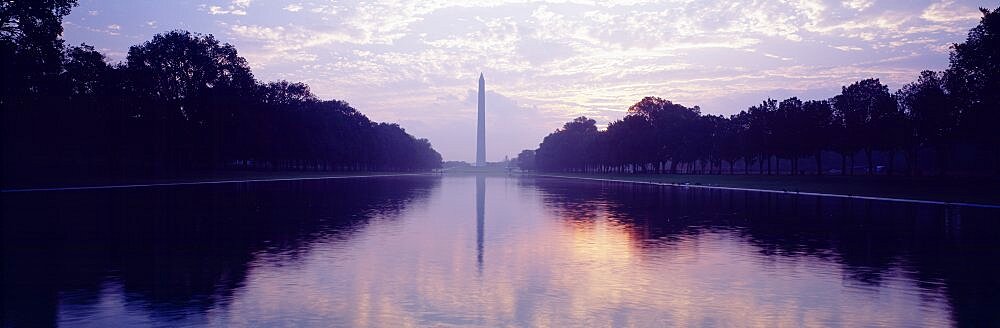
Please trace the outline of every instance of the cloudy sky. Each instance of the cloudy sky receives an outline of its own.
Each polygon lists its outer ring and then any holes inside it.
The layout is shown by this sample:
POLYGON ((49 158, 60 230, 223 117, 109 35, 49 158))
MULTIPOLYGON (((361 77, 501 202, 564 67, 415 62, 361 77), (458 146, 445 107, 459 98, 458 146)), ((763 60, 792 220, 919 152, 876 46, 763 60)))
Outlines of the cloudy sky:
POLYGON ((996 1, 778 0, 743 1, 645 0, 605 1, 569 0, 540 1, 506 0, 407 0, 376 2, 313 0, 80 0, 80 4, 64 22, 64 38, 71 44, 88 43, 100 49, 114 62, 124 59, 129 46, 149 40, 154 34, 178 28, 212 35, 231 44, 249 61, 258 80, 285 80, 306 82, 321 99, 344 99, 376 121, 397 122, 415 136, 428 138, 446 160, 474 160, 477 77, 482 71, 487 79, 488 160, 495 161, 526 148, 536 148, 542 137, 578 115, 593 117, 602 126, 623 116, 627 107, 645 96, 656 95, 688 106, 699 105, 704 113, 729 115, 767 98, 825 99, 835 94, 844 83, 877 76, 894 89, 914 79, 922 69, 945 69, 949 44, 962 41, 980 17, 977 7, 997 7, 996 1))

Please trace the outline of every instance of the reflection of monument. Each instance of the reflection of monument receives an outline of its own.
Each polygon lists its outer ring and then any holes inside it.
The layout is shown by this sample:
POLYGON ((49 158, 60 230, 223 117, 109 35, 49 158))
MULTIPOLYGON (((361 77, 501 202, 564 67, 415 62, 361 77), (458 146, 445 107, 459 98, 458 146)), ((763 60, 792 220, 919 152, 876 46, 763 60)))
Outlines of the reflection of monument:
POLYGON ((482 272, 483 264, 484 236, 484 225, 485 217, 484 213, 485 209, 485 177, 480 175, 476 177, 476 209, 477 231, 477 266, 480 273, 482 272))
POLYGON ((485 166, 486 162, 485 125, 485 81, 482 72, 479 79, 478 94, 478 118, 477 141, 476 166, 485 166))

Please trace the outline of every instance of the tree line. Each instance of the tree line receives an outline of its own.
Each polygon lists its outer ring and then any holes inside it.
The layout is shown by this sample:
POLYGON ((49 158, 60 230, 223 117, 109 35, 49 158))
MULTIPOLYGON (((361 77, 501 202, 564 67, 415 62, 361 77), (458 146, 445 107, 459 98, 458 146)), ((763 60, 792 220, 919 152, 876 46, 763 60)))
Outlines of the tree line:
POLYGON ((809 174, 947 174, 955 160, 978 161, 988 167, 963 174, 1000 174, 1000 134, 995 130, 1000 118, 1000 14, 999 9, 983 9, 981 22, 969 32, 967 41, 952 46, 949 68, 943 72, 925 71, 914 81, 893 92, 877 79, 865 79, 843 87, 840 94, 821 100, 802 100, 794 97, 783 100, 768 99, 728 117, 702 114, 698 106, 688 107, 657 97, 646 97, 630 107, 626 116, 609 124, 605 130, 598 130, 595 120, 584 117, 577 118, 545 137, 537 150, 523 150, 517 160, 522 169, 549 171, 649 173, 750 174, 804 174, 803 161, 813 162, 809 174), (824 154, 840 154, 839 167, 824 167, 824 154), (862 166, 855 165, 858 155, 865 160, 862 166), (881 157, 881 165, 872 157, 881 157), (777 169, 782 161, 786 169, 777 169))
POLYGON ((222 43, 212 36, 178 30, 155 35, 150 41, 130 47, 125 61, 111 66, 105 56, 90 45, 64 46, 61 21, 77 3, 72 0, 2 2, 0 46, 2 53, 3 160, 5 181, 21 180, 34 176, 71 175, 156 175, 188 170, 231 168, 256 169, 355 171, 410 171, 427 170, 440 167, 441 157, 426 139, 417 139, 395 124, 375 123, 343 101, 317 99, 303 83, 283 81, 263 83, 255 79, 246 60, 230 44, 222 43))

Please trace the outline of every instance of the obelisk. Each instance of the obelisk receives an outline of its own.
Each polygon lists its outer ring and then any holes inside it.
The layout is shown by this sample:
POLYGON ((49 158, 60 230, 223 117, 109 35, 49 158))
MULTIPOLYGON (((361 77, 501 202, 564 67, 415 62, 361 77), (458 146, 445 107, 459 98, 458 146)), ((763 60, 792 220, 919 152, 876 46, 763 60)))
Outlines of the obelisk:
POLYGON ((482 72, 479 79, 478 102, 478 118, 477 141, 477 149, 476 166, 486 166, 486 152, 485 119, 485 82, 482 72))

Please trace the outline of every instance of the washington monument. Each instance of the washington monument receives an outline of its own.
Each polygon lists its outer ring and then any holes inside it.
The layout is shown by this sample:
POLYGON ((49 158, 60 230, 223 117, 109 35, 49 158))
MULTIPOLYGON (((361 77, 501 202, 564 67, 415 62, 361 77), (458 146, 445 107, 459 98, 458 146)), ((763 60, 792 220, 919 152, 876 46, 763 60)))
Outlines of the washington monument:
POLYGON ((486 166, 486 151, 485 118, 485 81, 482 72, 479 79, 478 102, 478 118, 477 141, 477 147, 476 166, 486 166))

